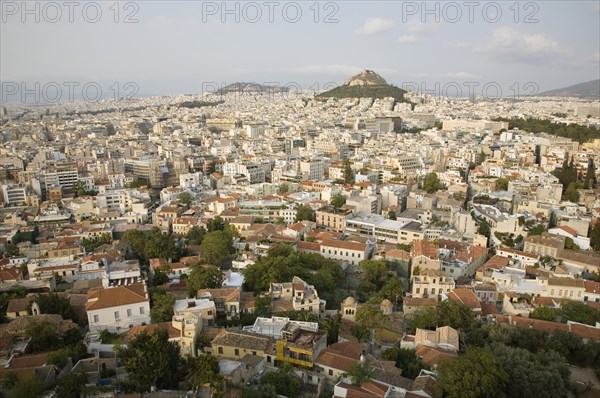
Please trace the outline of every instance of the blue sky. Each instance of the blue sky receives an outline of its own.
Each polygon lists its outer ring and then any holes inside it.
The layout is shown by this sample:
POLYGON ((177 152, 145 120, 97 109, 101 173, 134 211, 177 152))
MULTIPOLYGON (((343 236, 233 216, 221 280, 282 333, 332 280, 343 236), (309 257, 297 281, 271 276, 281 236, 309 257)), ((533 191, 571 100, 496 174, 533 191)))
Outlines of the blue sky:
POLYGON ((138 84, 140 94, 198 93, 210 85, 246 81, 319 87, 341 82, 362 69, 373 69, 394 85, 418 85, 434 91, 435 85, 477 83, 481 85, 497 84, 505 93, 518 89, 523 93, 530 81, 541 91, 600 78, 600 1, 476 2, 471 10, 465 2, 430 2, 423 7, 423 2, 382 1, 292 2, 285 1, 263 2, 227 2, 226 7, 234 12, 226 15, 223 2, 181 1, 143 1, 118 3, 118 17, 113 2, 98 2, 102 13, 95 24, 90 22, 95 16, 94 4, 82 12, 83 2, 72 12, 73 22, 69 22, 68 11, 59 0, 61 18, 50 8, 42 9, 44 3, 30 3, 33 14, 25 14, 20 3, 2 0, 2 19, 0 25, 0 77, 2 81, 29 82, 116 82, 122 85, 130 81, 138 84), (123 23, 128 13, 136 23, 123 23), (269 22, 269 9, 274 20, 269 22), (328 14, 331 23, 324 23, 328 14))

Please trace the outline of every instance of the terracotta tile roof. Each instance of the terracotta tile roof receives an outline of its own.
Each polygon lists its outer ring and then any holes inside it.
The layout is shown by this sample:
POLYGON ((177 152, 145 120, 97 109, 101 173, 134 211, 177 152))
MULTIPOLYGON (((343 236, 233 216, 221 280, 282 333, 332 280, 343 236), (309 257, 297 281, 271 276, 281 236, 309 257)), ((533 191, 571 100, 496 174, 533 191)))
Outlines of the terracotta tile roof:
POLYGON ((363 253, 366 249, 366 244, 362 243, 345 241, 335 240, 329 240, 323 242, 321 246, 324 247, 329 247, 348 250, 362 251, 363 253))
POLYGON ((149 301, 144 284, 131 284, 133 285, 104 288, 95 290, 90 290, 87 295, 88 300, 85 307, 87 311, 113 307, 123 305, 146 302, 149 301))
POLYGON ((584 282, 585 290, 587 293, 591 293, 600 294, 600 282, 597 282, 589 280, 585 280, 584 282))
POLYGON ((411 258, 411 254, 403 250, 395 249, 393 249, 385 253, 385 257, 391 259, 399 259, 403 261, 409 261, 411 258))
POLYGON ((438 348, 422 345, 416 346, 416 355, 421 359, 423 363, 430 367, 437 365, 440 361, 457 357, 457 355, 455 352, 444 350, 438 348))
POLYGON ((561 226, 557 227, 559 228, 566 232, 572 236, 575 237, 578 235, 576 230, 568 226, 561 226))
POLYGON ((298 243, 297 241, 297 246, 298 250, 303 251, 310 251, 319 252, 320 250, 320 244, 316 242, 299 241, 298 243))
POLYGON ((439 246, 433 242, 424 240, 419 240, 414 242, 413 243, 413 256, 420 256, 422 255, 431 259, 439 259, 438 250, 439 246))
POLYGON ((169 338, 171 339, 180 337, 181 334, 180 331, 173 327, 171 322, 164 322, 162 323, 158 323, 147 325, 135 326, 128 331, 125 337, 126 342, 131 340, 138 334, 144 331, 149 335, 153 334, 155 330, 160 330, 158 329, 166 330, 169 338))
POLYGON ((471 290, 464 288, 457 288, 448 293, 448 298, 451 300, 459 303, 465 305, 473 310, 481 309, 481 305, 475 294, 471 290))
POLYGON ((484 268, 486 268, 501 269, 507 266, 508 266, 508 257, 503 257, 496 254, 495 256, 489 259, 486 263, 481 266, 484 268))
POLYGON ((315 362, 320 365, 338 369, 345 372, 349 370, 351 366, 358 362, 360 358, 360 354, 364 351, 364 349, 361 343, 348 341, 346 342, 336 343, 329 346, 323 351, 321 353, 315 362))

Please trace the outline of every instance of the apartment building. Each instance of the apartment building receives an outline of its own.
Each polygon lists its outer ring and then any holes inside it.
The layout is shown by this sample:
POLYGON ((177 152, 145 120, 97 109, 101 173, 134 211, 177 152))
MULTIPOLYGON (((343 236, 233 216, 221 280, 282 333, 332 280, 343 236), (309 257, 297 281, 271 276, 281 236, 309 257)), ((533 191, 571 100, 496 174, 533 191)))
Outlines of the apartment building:
POLYGON ((432 298, 436 300, 440 300, 443 294, 447 294, 456 287, 454 279, 445 275, 441 272, 428 269, 423 271, 418 275, 413 275, 411 278, 411 293, 413 298, 432 298))

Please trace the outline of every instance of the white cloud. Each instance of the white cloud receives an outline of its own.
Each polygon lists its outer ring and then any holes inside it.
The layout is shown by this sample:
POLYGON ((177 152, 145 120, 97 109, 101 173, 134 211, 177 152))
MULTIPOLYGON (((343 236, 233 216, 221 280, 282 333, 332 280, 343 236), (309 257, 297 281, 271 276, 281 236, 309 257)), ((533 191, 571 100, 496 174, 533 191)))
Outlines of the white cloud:
POLYGON ((428 37, 434 34, 439 28, 439 24, 431 23, 424 23, 417 21, 410 21, 402 25, 404 26, 405 33, 399 37, 398 41, 402 43, 409 43, 416 42, 423 38, 428 37))
POLYGON ((407 34, 409 35, 403 35, 398 38, 398 41, 402 43, 409 43, 416 42, 417 40, 417 36, 412 34, 407 34))
POLYGON ((475 51, 486 54, 492 58, 507 62, 537 65, 548 63, 554 63, 562 61, 573 53, 571 50, 563 47, 557 42, 541 34, 525 34, 508 27, 502 27, 494 30, 492 38, 482 45, 473 47, 475 51))
POLYGON ((356 34, 363 35, 373 35, 381 33, 388 30, 394 26, 394 21, 392 20, 380 18, 368 18, 365 22, 363 26, 355 31, 356 34))

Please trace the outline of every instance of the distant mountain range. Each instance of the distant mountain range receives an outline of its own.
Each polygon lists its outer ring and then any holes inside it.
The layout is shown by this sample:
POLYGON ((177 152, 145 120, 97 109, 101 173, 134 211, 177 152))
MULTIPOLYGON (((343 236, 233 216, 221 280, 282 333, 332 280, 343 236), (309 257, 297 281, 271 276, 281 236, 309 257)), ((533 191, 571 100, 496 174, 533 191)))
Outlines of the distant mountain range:
POLYGON ((277 86, 263 85, 256 83, 241 82, 237 82, 228 85, 217 91, 217 93, 221 94, 234 93, 280 93, 289 91, 289 88, 284 86, 277 86))
POLYGON ((342 85, 330 90, 317 95, 317 98, 361 98, 365 97, 379 99, 390 97, 394 98, 398 102, 408 102, 403 98, 406 91, 395 86, 389 84, 378 74, 371 70, 366 70, 352 77, 342 85))
POLYGON ((538 94, 538 96, 572 97, 583 98, 596 99, 600 98, 600 79, 577 84, 570 86, 562 88, 551 90, 538 94))

